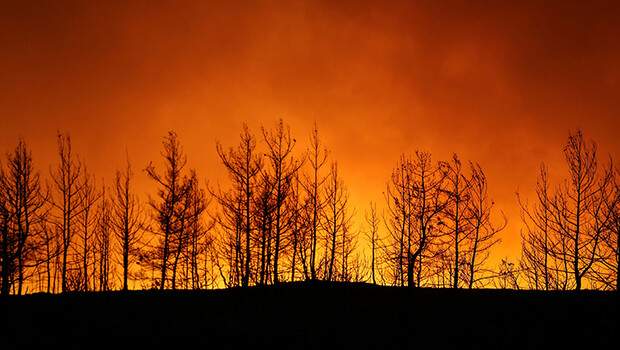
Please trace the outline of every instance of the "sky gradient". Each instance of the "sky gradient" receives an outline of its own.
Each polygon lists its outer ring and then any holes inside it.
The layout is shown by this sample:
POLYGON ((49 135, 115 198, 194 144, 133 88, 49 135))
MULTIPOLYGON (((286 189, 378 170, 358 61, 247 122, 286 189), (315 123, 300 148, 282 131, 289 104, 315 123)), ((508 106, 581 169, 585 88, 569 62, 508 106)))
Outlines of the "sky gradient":
MULTIPOLYGON (((333 158, 337 160, 358 213, 365 211, 370 200, 383 204, 382 192, 399 155, 419 149, 430 151, 436 160, 447 159, 456 151, 463 160, 478 161, 485 169, 496 206, 507 214, 509 223, 495 256, 518 257, 520 220, 515 190, 530 197, 541 161, 551 166, 551 177, 566 174, 561 151, 569 131, 580 128, 599 144, 601 154, 620 158, 620 45, 619 2, 531 2, 439 1, 391 3, 354 1, 292 2, 288 5, 273 1, 215 2, 153 1, 103 2, 57 1, 25 3, 4 4, 0 18, 0 151, 7 152, 21 135, 31 145, 36 166, 44 175, 56 160, 56 130, 71 133, 75 150, 97 176, 111 183, 115 170, 123 165, 126 148, 135 169, 143 169, 150 160, 158 161, 162 138, 171 128, 178 133, 192 167, 212 183, 222 182, 224 171, 215 151, 216 140, 227 146, 236 145, 244 121, 259 135, 261 124, 269 128, 281 117, 290 125, 301 152, 316 121, 333 158)), ((152 188, 143 172, 135 180, 143 201, 152 188)))

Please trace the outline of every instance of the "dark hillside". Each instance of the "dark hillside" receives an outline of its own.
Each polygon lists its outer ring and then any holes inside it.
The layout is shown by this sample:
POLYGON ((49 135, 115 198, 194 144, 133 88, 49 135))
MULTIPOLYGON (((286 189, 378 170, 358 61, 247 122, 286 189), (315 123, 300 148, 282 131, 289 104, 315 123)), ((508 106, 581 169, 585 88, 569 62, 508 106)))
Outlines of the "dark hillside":
POLYGON ((474 348, 487 347, 499 348, 508 347, 530 348, 555 347, 585 343, 589 349, 617 343, 618 333, 617 294, 589 291, 577 293, 494 290, 445 290, 429 289, 413 290, 365 285, 317 283, 311 284, 300 283, 271 287, 206 291, 148 291, 53 295, 42 294, 0 299, 2 310, 1 349, 19 348, 23 345, 61 344, 64 348, 108 345, 116 347, 136 343, 146 349, 159 346, 181 349, 197 344, 202 348, 252 347, 315 348, 413 348, 419 345, 474 348))

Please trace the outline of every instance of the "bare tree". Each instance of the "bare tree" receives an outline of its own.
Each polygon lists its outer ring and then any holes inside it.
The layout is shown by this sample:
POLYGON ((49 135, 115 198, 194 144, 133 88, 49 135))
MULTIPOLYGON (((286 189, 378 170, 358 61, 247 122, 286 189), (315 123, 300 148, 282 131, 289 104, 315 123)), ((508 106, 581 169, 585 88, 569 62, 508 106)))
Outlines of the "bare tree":
POLYGON ((369 211, 365 215, 365 220, 368 227, 366 234, 366 238, 370 244, 371 254, 371 280, 373 284, 377 284, 376 279, 375 267, 376 265, 376 253, 379 246, 381 242, 378 233, 380 222, 379 218, 377 214, 376 203, 371 202, 369 211))
POLYGON ((303 183, 304 189, 306 193, 307 201, 305 219, 309 222, 305 226, 309 233, 304 235, 307 239, 305 240, 302 255, 307 266, 304 270, 309 270, 309 276, 311 280, 317 280, 317 260, 318 238, 320 227, 320 214, 325 202, 321 197, 321 189, 327 178, 326 176, 321 175, 321 171, 326 163, 328 152, 322 145, 316 122, 310 137, 310 144, 308 156, 308 162, 310 167, 309 172, 303 183))
POLYGON ((189 241, 189 237, 187 228, 188 222, 188 213, 190 209, 189 192, 192 191, 191 186, 191 180, 188 180, 186 191, 182 199, 181 204, 175 214, 179 223, 178 229, 176 230, 175 234, 172 238, 171 252, 172 254, 171 277, 171 288, 175 291, 177 288, 177 279, 179 268, 179 263, 183 253, 187 248, 189 241))
POLYGON ((485 264, 490 253, 490 249, 501 240, 496 235, 503 230, 507 224, 507 220, 504 214, 501 212, 502 220, 501 224, 494 224, 493 217, 494 202, 488 197, 488 186, 487 179, 480 165, 479 164, 470 162, 471 175, 468 192, 469 198, 465 212, 465 216, 471 231, 466 240, 468 247, 467 258, 468 274, 468 287, 471 289, 478 280, 476 276, 485 264))
POLYGON ((412 238, 411 247, 408 251, 407 276, 408 286, 412 287, 416 285, 414 281, 414 273, 416 261, 418 265, 417 276, 417 287, 420 287, 423 262, 422 263, 423 254, 436 237, 440 233, 438 227, 440 220, 440 215, 443 211, 446 204, 443 188, 445 179, 445 174, 437 167, 433 165, 430 153, 422 152, 416 152, 413 160, 412 167, 413 188, 412 195, 416 212, 414 217, 417 221, 417 233, 416 237, 412 238))
POLYGON ((601 194, 594 213, 597 217, 596 227, 601 231, 601 243, 600 248, 597 252, 597 265, 592 268, 592 279, 598 288, 619 291, 618 284, 620 273, 620 250, 618 242, 620 241, 620 170, 614 170, 610 160, 610 166, 608 170, 611 174, 612 178, 609 185, 601 188, 601 194))
POLYGON ((73 240, 75 232, 74 225, 81 210, 83 197, 81 195, 84 185, 82 181, 82 165, 80 161, 73 156, 70 136, 59 133, 57 137, 58 143, 58 147, 59 163, 55 170, 51 170, 51 175, 56 192, 56 197, 52 199, 52 204, 56 211, 54 223, 58 230, 61 241, 61 290, 64 292, 68 290, 67 268, 68 264, 68 256, 73 240))
POLYGON ((572 276, 575 289, 580 290, 582 286, 582 281, 587 275, 597 260, 597 254, 603 230, 610 216, 603 213, 605 201, 600 198, 607 191, 612 179, 611 172, 605 169, 601 172, 598 165, 597 156, 597 147, 595 143, 586 141, 581 131, 569 135, 568 141, 564 149, 564 154, 569 170, 569 179, 561 185, 551 203, 552 213, 561 241, 568 243, 560 245, 561 250, 554 250, 554 254, 567 262, 568 271, 572 276))
POLYGON ((620 292, 620 169, 617 169, 615 173, 613 187, 611 196, 607 198, 607 207, 611 216, 609 224, 609 229, 603 237, 603 259, 602 261, 605 266, 603 268, 602 281, 609 288, 614 288, 620 292), (615 282, 615 285, 609 285, 609 282, 615 282))
POLYGON ((615 287, 616 291, 620 291, 620 169, 617 169, 614 178, 613 195, 609 201, 608 199, 608 209, 611 215, 610 228, 603 241, 605 246, 604 251, 608 252, 603 260, 603 261, 606 266, 605 270, 607 271, 611 278, 603 279, 606 281, 615 281, 615 286, 610 286, 611 288, 615 287))
POLYGON ((184 199, 188 187, 183 171, 186 164, 186 158, 182 151, 176 132, 170 131, 163 141, 164 150, 162 154, 165 162, 165 170, 161 175, 152 163, 147 166, 145 171, 149 178, 155 181, 159 187, 158 192, 158 200, 150 199, 149 204, 153 211, 153 217, 158 227, 153 231, 159 238, 152 257, 160 262, 154 265, 160 269, 160 278, 157 286, 163 290, 166 285, 170 259, 174 257, 174 240, 179 238, 182 233, 182 219, 178 214, 183 211, 184 199))
MULTIPOLYGON (((191 189, 188 193, 189 209, 187 215, 188 242, 185 257, 186 261, 185 266, 186 276, 185 280, 189 279, 190 283, 185 287, 195 289, 208 286, 208 283, 201 283, 204 279, 201 274, 200 268, 201 264, 200 259, 208 260, 209 256, 212 238, 211 231, 215 225, 215 221, 211 220, 204 222, 204 215, 210 204, 211 197, 207 197, 206 191, 199 187, 197 177, 194 172, 190 178, 191 189)), ((202 274, 207 275, 209 272, 206 266, 202 274)))
POLYGON ((243 258, 244 256, 242 248, 243 210, 244 203, 240 188, 236 188, 226 192, 219 190, 218 192, 210 191, 222 209, 213 218, 217 225, 218 234, 215 247, 217 251, 215 255, 215 263, 222 281, 226 287, 236 286, 240 285, 243 273, 244 263, 243 258))
MULTIPOLYGON (((11 248, 13 244, 10 240, 9 231, 10 213, 8 209, 7 210, 6 198, 3 192, 0 192, 0 230, 1 240, 0 244, 1 254, 1 269, 0 274, 1 282, 0 295, 8 295, 12 281, 13 276, 12 271, 14 267, 11 264, 11 248)), ((0 172, 0 179, 4 182, 4 173, 0 172)), ((3 190, 0 186, 0 191, 4 191, 3 190)))
POLYGON ((397 274, 396 282, 404 285, 403 269, 405 270, 407 285, 411 287, 421 286, 423 271, 425 267, 424 258, 434 259, 430 249, 432 245, 439 244, 438 239, 441 235, 441 217, 447 202, 444 187, 446 172, 432 162, 431 153, 416 151, 413 158, 402 157, 394 171, 386 192, 387 211, 386 226, 391 237, 391 255, 396 257, 389 260, 396 262, 397 274))
POLYGON ((326 245, 324 248, 326 255, 326 274, 325 279, 329 281, 334 280, 335 276, 334 270, 335 266, 338 248, 342 249, 342 255, 340 261, 342 265, 341 275, 346 272, 346 260, 347 240, 346 236, 350 228, 351 215, 348 212, 348 193, 343 181, 339 176, 337 163, 332 163, 330 172, 325 189, 325 205, 321 213, 321 221, 323 229, 326 234, 326 245))
POLYGON ((271 282, 273 277, 272 273, 273 241, 275 203, 273 194, 274 190, 274 181, 270 174, 263 172, 261 175, 261 180, 257 187, 257 195, 254 201, 254 211, 255 225, 257 229, 256 241, 257 249, 257 261, 255 264, 257 268, 257 274, 256 281, 260 286, 271 282))
POLYGON ((123 270, 122 281, 122 286, 123 290, 128 290, 129 272, 132 264, 137 257, 145 226, 145 220, 142 207, 137 196, 133 192, 132 188, 133 172, 128 158, 123 171, 116 171, 114 200, 112 205, 113 207, 111 215, 113 216, 112 222, 114 235, 119 242, 121 261, 121 265, 123 270))
POLYGON ((196 265, 191 262, 192 254, 196 253, 192 249, 193 240, 198 239, 198 235, 203 233, 195 229, 200 229, 200 225, 206 204, 204 200, 204 195, 198 184, 198 179, 196 171, 192 169, 186 181, 186 187, 182 202, 175 215, 176 215, 180 223, 178 231, 175 237, 174 256, 172 266, 172 289, 176 289, 178 280, 176 276, 180 277, 179 285, 188 289, 192 272, 195 276, 195 271, 189 271, 196 265))
POLYGON ((93 288, 98 287, 98 291, 108 291, 111 287, 112 282, 110 278, 112 267, 111 261, 112 255, 112 242, 111 238, 112 232, 112 204, 106 193, 104 185, 100 193, 100 200, 98 205, 94 231, 94 261, 96 262, 93 273, 97 278, 97 284, 93 284, 93 288))
POLYGON ((352 216, 349 216, 349 220, 346 220, 341 233, 340 246, 340 271, 339 275, 340 281, 350 282, 355 281, 359 282, 365 279, 364 265, 362 267, 362 259, 357 255, 352 255, 358 247, 358 232, 351 229, 350 220, 352 216))
POLYGON ((567 143, 564 148, 564 154, 568 169, 568 177, 557 188, 553 194, 549 193, 546 168, 542 169, 537 188, 537 205, 531 208, 522 203, 522 214, 527 232, 523 235, 522 266, 526 280, 531 287, 549 289, 582 289, 584 279, 588 282, 590 287, 594 286, 604 263, 605 238, 609 236, 609 231, 614 219, 614 209, 616 198, 612 165, 601 167, 598 162, 597 147, 594 142, 586 141, 581 131, 569 134, 567 143))
POLYGON ((552 244, 555 243, 552 222, 550 202, 551 198, 547 167, 543 164, 540 169, 539 177, 536 186, 536 200, 533 206, 522 200, 521 196, 517 192, 517 196, 521 209, 521 216, 524 226, 524 230, 521 234, 522 246, 522 251, 520 265, 524 277, 531 288, 548 290, 560 288, 564 283, 556 272, 560 270, 553 264, 557 262, 552 255, 552 244))
POLYGON ((410 158, 402 155, 399 160, 398 164, 392 172, 390 182, 388 182, 385 194, 387 215, 384 220, 386 224, 386 228, 390 236, 391 242, 385 248, 385 254, 388 264, 393 265, 393 283, 404 286, 406 282, 405 273, 407 265, 407 258, 406 253, 410 247, 411 235, 413 228, 412 211, 413 207, 412 202, 412 163, 410 158))
POLYGON ((469 189, 470 187, 470 181, 463 172, 461 162, 457 155, 453 154, 451 162, 443 162, 439 164, 445 169, 446 175, 446 183, 445 190, 447 194, 447 202, 444 209, 442 225, 447 229, 446 234, 449 240, 449 244, 452 248, 453 260, 452 269, 452 288, 459 288, 459 281, 462 277, 459 268, 463 263, 463 255, 460 249, 463 242, 467 240, 470 230, 467 226, 468 223, 465 208, 467 207, 470 197, 469 189))
POLYGON ((289 126, 285 126, 281 118, 273 131, 267 131, 264 127, 262 130, 263 135, 268 151, 266 154, 273 179, 274 211, 274 221, 273 225, 274 233, 274 252, 273 275, 275 285, 279 282, 279 263, 281 252, 290 229, 291 224, 290 219, 292 215, 285 204, 291 193, 291 188, 294 177, 301 165, 301 163, 294 159, 292 154, 296 141, 291 135, 289 126))
POLYGON ((37 257, 37 251, 42 243, 42 229, 47 211, 48 192, 41 186, 39 173, 34 170, 31 152, 24 141, 20 139, 14 151, 7 155, 7 168, 6 172, 0 168, 3 175, 0 175, 0 193, 4 198, 4 206, 8 213, 7 231, 8 238, 6 242, 7 246, 8 270, 16 273, 17 294, 22 295, 24 282, 27 278, 27 268, 34 268, 41 262, 37 257))
MULTIPOLYGON (((298 263, 302 259, 300 255, 303 251, 302 247, 302 243, 304 239, 303 233, 306 231, 304 226, 303 213, 306 211, 305 204, 301 197, 299 172, 297 172, 294 177, 290 195, 287 203, 288 209, 291 214, 290 220, 291 230, 292 251, 291 254, 291 282, 295 282, 295 275, 298 263)), ((302 260, 302 262, 302 268, 304 265, 302 260)))
POLYGON ((237 194, 241 197, 237 199, 232 196, 225 196, 221 194, 217 194, 216 196, 225 210, 229 210, 242 209, 241 215, 235 215, 236 219, 242 219, 235 228, 240 228, 244 235, 244 244, 245 250, 243 259, 245 263, 241 275, 241 286, 248 287, 251 274, 251 243, 253 227, 252 222, 253 216, 252 204, 256 186, 257 178, 263 166, 262 158, 256 152, 256 141, 254 136, 250 132, 248 127, 244 124, 242 132, 240 136, 241 140, 237 149, 230 148, 227 152, 224 150, 220 143, 217 143, 217 151, 220 158, 227 170, 233 185, 232 193, 237 194), (242 204, 242 207, 235 207, 237 203, 242 204))
POLYGON ((83 167, 82 189, 79 193, 80 201, 79 214, 78 218, 80 233, 78 244, 81 244, 79 255, 81 259, 82 270, 81 274, 83 281, 80 290, 89 291, 89 279, 91 276, 89 273, 89 266, 95 263, 88 260, 93 248, 91 245, 94 242, 92 229, 96 222, 97 218, 92 211, 93 207, 102 195, 95 190, 94 177, 90 176, 85 167, 83 167))
POLYGON ((48 213, 45 214, 44 219, 40 224, 41 228, 42 246, 42 258, 45 274, 45 291, 48 293, 54 291, 52 287, 53 283, 52 277, 56 270, 54 265, 54 261, 60 254, 60 246, 56 227, 49 224, 48 213))

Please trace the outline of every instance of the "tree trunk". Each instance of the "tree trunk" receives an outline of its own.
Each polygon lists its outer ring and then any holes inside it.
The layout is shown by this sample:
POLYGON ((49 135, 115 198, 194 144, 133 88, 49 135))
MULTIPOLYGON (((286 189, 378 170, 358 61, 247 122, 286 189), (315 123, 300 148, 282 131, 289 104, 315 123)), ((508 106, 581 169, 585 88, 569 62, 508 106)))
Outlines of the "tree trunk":
MULTIPOLYGON (((245 269, 242 280, 242 286, 246 288, 249 284, 250 271, 251 247, 251 214, 250 216, 251 205, 250 198, 251 200, 250 179, 249 176, 246 180, 246 186, 245 191, 246 201, 245 206, 246 204, 246 213, 245 217, 246 221, 245 226, 245 234, 246 244, 245 248, 246 252, 245 261, 245 269)), ((249 157, 247 166, 249 170, 249 168, 249 157)))
POLYGON ((167 263, 169 251, 169 234, 165 232, 164 245, 162 258, 161 277, 160 286, 160 290, 164 290, 165 288, 166 274, 167 267, 167 263))
POLYGON ((408 287, 412 288, 415 287, 414 278, 414 269, 415 259, 414 255, 409 253, 407 267, 407 283, 408 287))
POLYGON ((293 246, 291 272, 291 282, 294 282, 295 280, 295 267, 296 263, 297 247, 297 232, 295 231, 293 235, 293 246))
POLYGON ((126 291, 128 290, 128 267, 129 263, 128 259, 129 247, 128 234, 128 230, 126 230, 125 233, 123 245, 123 290, 126 291))
POLYGON ((9 268, 9 256, 8 233, 8 226, 6 221, 1 228, 2 230, 2 278, 1 295, 9 295, 9 281, 10 277, 9 268))
MULTIPOLYGON (((455 227, 455 256, 454 275, 453 288, 456 289, 458 288, 459 268, 459 225, 458 202, 458 198, 456 202, 455 227)), ((458 187, 457 190, 458 192, 458 187)))
POLYGON ((375 273, 375 238, 373 233, 373 235, 371 253, 371 269, 372 283, 375 284, 376 284, 375 273))
POLYGON ((616 234, 617 234, 616 241, 616 290, 619 294, 620 292, 620 227, 617 227, 616 234))
POLYGON ((478 224, 475 229, 475 236, 474 245, 472 251, 472 257, 470 263, 470 274, 469 285, 469 289, 472 289, 475 281, 475 263, 478 247, 479 234, 480 228, 478 224))

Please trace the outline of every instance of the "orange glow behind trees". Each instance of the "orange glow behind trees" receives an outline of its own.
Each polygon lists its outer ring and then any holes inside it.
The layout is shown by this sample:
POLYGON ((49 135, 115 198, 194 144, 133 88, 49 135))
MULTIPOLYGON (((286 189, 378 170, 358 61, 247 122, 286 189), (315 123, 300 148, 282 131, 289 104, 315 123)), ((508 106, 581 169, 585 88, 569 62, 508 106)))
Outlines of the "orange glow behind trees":
MULTIPOLYGON (((548 6, 535 2, 513 5, 453 1, 446 3, 298 2, 287 4, 175 2, 168 4, 122 3, 78 3, 58 1, 47 4, 12 4, 0 14, 0 82, 0 150, 8 153, 22 136, 31 149, 35 168, 46 181, 57 164, 56 132, 71 134, 72 155, 95 176, 94 189, 113 185, 116 171, 125 168, 128 154, 135 175, 132 184, 141 203, 156 195, 156 187, 143 170, 151 160, 160 166, 161 138, 173 129, 178 134, 190 168, 196 169, 201 187, 207 179, 211 187, 229 188, 230 180, 216 150, 216 141, 227 147, 236 144, 244 122, 258 138, 258 149, 267 150, 259 128, 271 128, 280 117, 290 125, 297 158, 310 146, 310 134, 316 121, 329 154, 329 162, 338 162, 338 174, 346 184, 351 208, 355 208, 351 230, 365 230, 364 213, 376 202, 379 215, 386 208, 383 192, 399 156, 420 150, 430 152, 435 160, 448 160, 456 152, 465 164, 476 162, 484 169, 495 210, 504 212, 509 220, 488 262, 496 267, 505 256, 515 263, 520 254, 523 224, 515 192, 533 200, 541 161, 547 165, 550 184, 566 177, 567 169, 562 151, 569 131, 579 128, 598 143, 601 159, 620 157, 620 108, 617 93, 620 84, 618 6, 610 2, 548 6)), ((362 241, 362 251, 370 255, 368 242, 362 241)), ((387 235, 382 223, 379 235, 387 235)))

